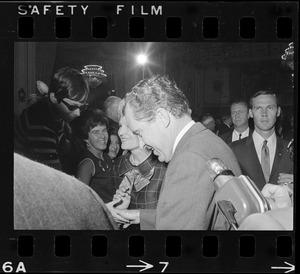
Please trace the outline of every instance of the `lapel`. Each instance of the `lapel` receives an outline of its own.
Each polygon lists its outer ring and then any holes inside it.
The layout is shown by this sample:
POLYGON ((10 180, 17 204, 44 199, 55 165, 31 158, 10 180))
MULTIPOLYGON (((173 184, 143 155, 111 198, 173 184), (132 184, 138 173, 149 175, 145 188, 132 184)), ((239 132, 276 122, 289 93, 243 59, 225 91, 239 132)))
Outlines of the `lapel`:
POLYGON ((226 141, 227 144, 232 142, 232 140, 234 129, 232 129, 229 133, 229 134, 226 141))
POLYGON ((284 148, 283 144, 282 139, 277 136, 276 135, 277 140, 276 144, 276 148, 274 160, 270 176, 270 179, 273 176, 277 168, 280 163, 284 153, 284 148))
POLYGON ((247 156, 247 161, 249 165, 249 168, 252 167, 254 173, 252 174, 258 173, 259 177, 261 177, 265 182, 265 180, 261 165, 257 154, 252 136, 252 134, 245 138, 246 139, 245 142, 247 149, 245 156, 246 158, 247 156))

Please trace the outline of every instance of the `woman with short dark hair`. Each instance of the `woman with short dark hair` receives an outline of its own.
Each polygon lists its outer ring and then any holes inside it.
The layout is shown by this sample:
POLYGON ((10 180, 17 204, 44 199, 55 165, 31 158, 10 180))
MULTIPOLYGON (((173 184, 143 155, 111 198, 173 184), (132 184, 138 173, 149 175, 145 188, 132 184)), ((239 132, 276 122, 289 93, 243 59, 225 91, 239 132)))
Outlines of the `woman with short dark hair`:
POLYGON ((76 177, 96 191, 101 198, 106 203, 112 200, 113 194, 112 179, 111 175, 112 161, 108 154, 103 151, 107 148, 108 137, 109 139, 108 129, 109 123, 107 118, 103 111, 96 109, 92 110, 88 109, 82 112, 81 116, 76 119, 78 119, 75 124, 74 134, 81 142, 85 148, 78 166, 76 177))

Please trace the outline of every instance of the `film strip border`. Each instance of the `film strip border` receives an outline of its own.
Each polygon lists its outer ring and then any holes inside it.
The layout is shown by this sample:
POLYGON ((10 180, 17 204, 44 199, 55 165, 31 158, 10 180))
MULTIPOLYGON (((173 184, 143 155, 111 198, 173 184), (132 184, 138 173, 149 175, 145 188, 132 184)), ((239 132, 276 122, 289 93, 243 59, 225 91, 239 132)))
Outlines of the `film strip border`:
POLYGON ((276 269, 294 270, 294 265, 290 263, 294 261, 294 238, 286 232, 266 232, 255 235, 251 232, 235 233, 219 232, 221 233, 191 231, 187 232, 180 232, 176 231, 155 233, 149 231, 130 233, 97 233, 87 232, 83 237, 81 232, 75 232, 71 237, 67 231, 54 233, 50 232, 46 235, 40 232, 35 232, 33 237, 30 233, 25 233, 16 238, 11 240, 12 250, 14 261, 5 261, 1 257, 2 270, 7 273, 9 269, 16 271, 16 267, 37 271, 53 270, 68 271, 104 271, 118 272, 134 270, 151 269, 157 272, 191 272, 199 271, 220 272, 249 272, 253 271, 264 272, 271 272, 276 269))
POLYGON ((0 33, 2 37, 25 40, 36 39, 40 40, 75 41, 132 41, 213 41, 231 42, 238 41, 243 42, 254 41, 258 42, 267 41, 277 41, 294 40, 297 36, 297 2, 269 2, 255 3, 248 2, 238 3, 205 3, 189 1, 185 2, 178 1, 170 2, 166 1, 154 2, 146 1, 142 3, 132 2, 101 2, 97 3, 83 2, 83 4, 73 3, 38 3, 34 4, 26 3, 21 4, 13 3, 5 6, 5 12, 1 12, 1 21, 5 22, 0 28, 0 33))
MULTIPOLYGON (((183 21, 182 17, 169 17, 166 18, 163 26, 165 30, 165 39, 179 39, 184 36, 183 21)), ((54 25, 54 35, 55 39, 67 39, 72 38, 73 29, 72 26, 72 18, 63 16, 55 18, 54 25)), ((105 39, 109 38, 109 19, 106 17, 96 17, 92 18, 90 27, 91 37, 95 39, 105 39)), ((198 34, 204 39, 210 40, 213 39, 218 39, 219 35, 219 25, 221 23, 217 17, 212 16, 203 18, 202 23, 202 31, 198 34)), ((145 23, 146 19, 142 17, 132 17, 128 19, 128 38, 137 39, 144 39, 148 30, 145 23)), ((255 17, 244 17, 239 19, 239 37, 244 40, 255 39, 257 23, 255 17)), ((26 16, 18 19, 18 35, 21 39, 25 38, 29 39, 35 37, 35 18, 26 16)), ((293 21, 291 17, 278 17, 276 21, 276 35, 278 39, 291 39, 293 30, 293 21)))
MULTIPOLYGON (((153 265, 150 270, 158 272, 271 272, 280 270, 290 272, 294 270, 292 263, 295 261, 295 232, 278 231, 274 232, 198 232, 194 231, 168 232, 134 232, 128 233, 118 232, 86 232, 13 231, 9 229, 0 236, 0 269, 4 272, 20 272, 23 267, 28 271, 46 271, 50 270, 69 271, 97 271, 101 272, 140 271, 144 263, 153 265)), ((283 2, 257 3, 234 3, 162 2, 148 2, 139 5, 135 2, 93 3, 83 3, 89 5, 86 14, 80 13, 81 3, 36 3, 29 8, 30 3, 0 3, 0 42, 29 41, 35 40, 44 41, 181 41, 198 42, 206 41, 217 42, 239 42, 298 41, 298 6, 294 3, 283 2), (19 14, 18 5, 26 5, 26 14, 19 14), (43 15, 45 5, 50 5, 50 11, 43 15), (117 14, 117 5, 123 5, 122 11, 117 14), (162 14, 156 14, 158 6, 162 6, 162 14), (68 5, 76 5, 78 9, 73 8, 73 15, 68 5)), ((5 223, 10 223, 11 217, 5 223)), ((9 69, 13 71, 12 64, 9 69)))

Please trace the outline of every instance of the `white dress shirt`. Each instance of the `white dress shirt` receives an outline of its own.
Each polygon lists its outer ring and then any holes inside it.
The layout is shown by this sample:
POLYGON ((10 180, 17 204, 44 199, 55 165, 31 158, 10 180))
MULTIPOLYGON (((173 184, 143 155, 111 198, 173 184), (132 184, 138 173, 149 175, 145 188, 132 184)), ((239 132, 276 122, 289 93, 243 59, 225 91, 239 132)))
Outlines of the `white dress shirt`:
MULTIPOLYGON (((238 132, 234 129, 233 131, 232 138, 232 142, 239 140, 239 135, 240 133, 238 132)), ((241 135, 241 139, 242 139, 249 136, 249 130, 250 132, 249 126, 245 131, 241 133, 242 135, 241 135)))
POLYGON ((191 121, 180 131, 175 140, 173 147, 172 156, 179 142, 184 135, 195 123, 195 121, 191 120, 193 121, 191 121))
MULTIPOLYGON (((275 132, 274 130, 274 132, 267 140, 267 145, 269 149, 270 161, 270 171, 272 171, 272 168, 275 156, 276 149, 277 139, 275 132)), ((260 163, 261 163, 261 152, 263 144, 263 143, 265 139, 254 130, 253 135, 252 135, 255 147, 260 163)))

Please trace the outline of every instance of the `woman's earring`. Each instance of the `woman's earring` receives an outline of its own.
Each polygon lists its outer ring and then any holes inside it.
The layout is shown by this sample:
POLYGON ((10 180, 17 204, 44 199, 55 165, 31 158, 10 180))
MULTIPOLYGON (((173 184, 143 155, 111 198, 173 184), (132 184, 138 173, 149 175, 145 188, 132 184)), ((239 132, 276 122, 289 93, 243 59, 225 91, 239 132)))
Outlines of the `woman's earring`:
POLYGON ((87 147, 91 146, 89 142, 90 141, 86 141, 86 143, 87 147))

